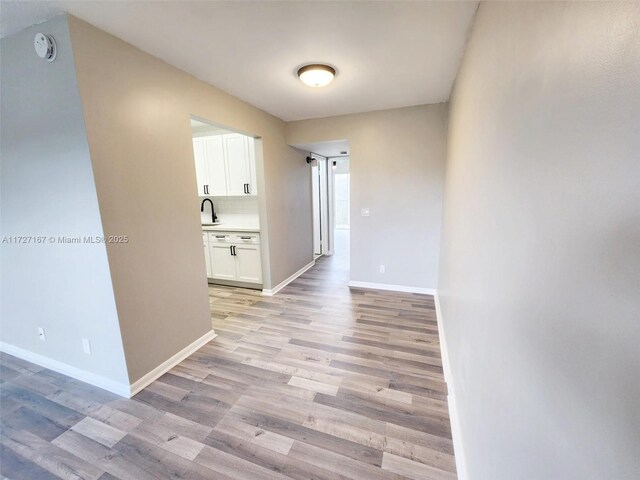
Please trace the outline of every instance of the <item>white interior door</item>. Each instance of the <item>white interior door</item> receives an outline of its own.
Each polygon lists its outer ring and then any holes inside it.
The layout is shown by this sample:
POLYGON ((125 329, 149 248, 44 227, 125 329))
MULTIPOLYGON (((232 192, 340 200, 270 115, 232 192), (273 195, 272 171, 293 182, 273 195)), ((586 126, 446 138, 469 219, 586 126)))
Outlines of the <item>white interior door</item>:
POLYGON ((328 191, 328 173, 327 169, 328 161, 326 158, 317 156, 312 165, 312 184, 313 226, 313 235, 314 255, 321 255, 329 253, 329 214, 328 191))
POLYGON ((321 244, 321 229, 320 210, 321 212, 320 203, 320 185, 319 168, 317 164, 312 166, 312 199, 313 221, 313 246, 315 255, 322 255, 321 244))
POLYGON ((327 158, 318 159, 320 188, 319 194, 320 200, 320 221, 321 243, 321 250, 323 255, 328 254, 330 250, 329 229, 329 208, 328 185, 328 166, 329 162, 327 158))

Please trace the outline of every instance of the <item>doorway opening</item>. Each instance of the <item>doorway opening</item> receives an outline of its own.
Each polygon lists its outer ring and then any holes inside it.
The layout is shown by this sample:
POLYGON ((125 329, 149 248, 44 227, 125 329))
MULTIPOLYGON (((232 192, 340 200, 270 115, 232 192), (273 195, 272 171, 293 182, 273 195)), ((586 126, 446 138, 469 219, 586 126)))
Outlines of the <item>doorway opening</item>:
POLYGON ((192 116, 191 126, 198 198, 198 203, 194 205, 194 210, 198 208, 200 215, 204 261, 207 283, 211 284, 256 289, 263 289, 269 278, 269 268, 267 260, 267 236, 265 232, 262 139, 192 116))
POLYGON ((348 263, 350 242, 350 160, 348 156, 336 157, 331 159, 331 174, 333 178, 333 209, 334 213, 333 218, 333 249, 335 257, 345 258, 348 263))
POLYGON ((350 168, 349 145, 346 140, 332 141, 291 145, 301 150, 308 152, 311 167, 311 184, 313 228, 313 247, 314 257, 317 261, 321 259, 326 269, 332 270, 332 278, 336 279, 344 277, 345 283, 349 281, 350 259, 350 226, 351 222, 350 189, 350 168))

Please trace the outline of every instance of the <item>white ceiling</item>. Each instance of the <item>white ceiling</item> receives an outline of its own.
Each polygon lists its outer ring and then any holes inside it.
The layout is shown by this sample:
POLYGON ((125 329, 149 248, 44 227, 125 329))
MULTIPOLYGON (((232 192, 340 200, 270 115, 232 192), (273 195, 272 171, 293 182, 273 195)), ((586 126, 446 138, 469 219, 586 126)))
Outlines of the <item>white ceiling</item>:
POLYGON ((466 40, 477 6, 476 1, 327 1, 305 2, 283 1, 84 1, 1 1, 0 36, 5 36, 66 11, 215 86, 285 120, 295 120, 447 101, 461 60, 466 40), (336 79, 327 87, 314 89, 301 83, 295 74, 299 66, 310 62, 324 62, 335 66, 338 72, 336 79))

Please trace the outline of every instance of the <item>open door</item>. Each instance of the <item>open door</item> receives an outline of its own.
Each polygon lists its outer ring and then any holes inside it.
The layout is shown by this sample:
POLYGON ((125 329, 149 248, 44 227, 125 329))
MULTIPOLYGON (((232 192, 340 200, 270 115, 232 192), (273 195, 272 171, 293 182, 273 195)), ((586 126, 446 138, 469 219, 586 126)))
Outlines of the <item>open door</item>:
POLYGON ((329 241, 329 215, 328 192, 328 162, 327 158, 317 155, 313 155, 314 160, 312 164, 312 183, 313 227, 313 235, 314 253, 315 257, 327 254, 330 250, 329 241))
POLYGON ((313 241, 314 255, 319 257, 322 253, 321 242, 322 242, 320 225, 321 219, 320 196, 320 191, 319 168, 317 164, 312 165, 312 196, 313 218, 313 241))

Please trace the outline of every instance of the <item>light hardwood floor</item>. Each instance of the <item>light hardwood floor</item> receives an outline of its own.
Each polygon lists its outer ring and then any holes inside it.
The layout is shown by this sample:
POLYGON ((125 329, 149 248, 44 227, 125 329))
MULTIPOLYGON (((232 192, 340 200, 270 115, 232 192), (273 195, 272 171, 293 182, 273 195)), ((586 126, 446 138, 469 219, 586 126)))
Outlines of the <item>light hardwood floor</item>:
POLYGON ((430 296, 347 288, 347 255, 321 258, 314 267, 274 297, 263 297, 256 291, 210 286, 212 318, 218 337, 129 401, 53 372, 4 354, 0 356, 1 474, 8 479, 214 479, 218 480, 297 479, 456 479, 453 451, 433 300, 430 296))

